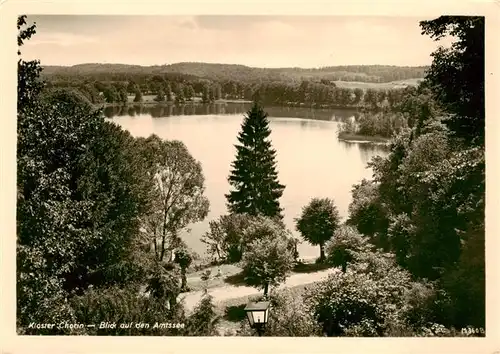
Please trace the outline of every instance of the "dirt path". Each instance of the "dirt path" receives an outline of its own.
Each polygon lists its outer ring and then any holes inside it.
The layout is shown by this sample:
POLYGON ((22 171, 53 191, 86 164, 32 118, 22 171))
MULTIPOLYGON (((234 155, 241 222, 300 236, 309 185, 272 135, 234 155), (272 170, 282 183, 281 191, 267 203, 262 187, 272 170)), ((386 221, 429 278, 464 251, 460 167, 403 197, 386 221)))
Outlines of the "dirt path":
MULTIPOLYGON (((256 288, 245 286, 224 285, 222 286, 209 289, 208 293, 214 297, 214 303, 225 301, 230 299, 239 298, 247 296, 257 295, 262 292, 256 288)), ((326 279, 328 275, 333 274, 339 270, 334 268, 333 268, 325 270, 311 273, 294 274, 287 278, 286 282, 280 286, 280 288, 287 287, 292 287, 300 285, 304 285, 320 281, 326 279)), ((183 299, 184 301, 185 307, 188 312, 192 311, 203 295, 203 290, 182 294, 179 296, 179 300, 183 299)))

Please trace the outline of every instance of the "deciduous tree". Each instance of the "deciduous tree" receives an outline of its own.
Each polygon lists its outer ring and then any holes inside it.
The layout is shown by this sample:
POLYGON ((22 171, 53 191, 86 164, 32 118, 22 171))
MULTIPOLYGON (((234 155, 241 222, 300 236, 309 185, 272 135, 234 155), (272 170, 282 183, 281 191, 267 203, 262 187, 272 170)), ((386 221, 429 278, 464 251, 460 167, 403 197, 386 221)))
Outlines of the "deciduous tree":
POLYGON ((263 238, 259 238, 250 243, 243 256, 242 266, 245 278, 245 282, 249 285, 264 289, 264 296, 268 295, 269 286, 276 286, 285 281, 293 266, 293 255, 285 238, 272 235, 263 238))
POLYGON ((442 16, 434 20, 420 22, 422 33, 428 35, 437 41, 448 35, 454 36, 456 39, 450 48, 441 47, 432 53, 433 61, 425 79, 439 101, 451 115, 445 122, 457 138, 463 139, 476 145, 484 145, 485 119, 484 77, 485 73, 485 36, 484 17, 470 16, 442 16))
POLYGON ((333 200, 326 198, 313 198, 309 204, 303 208, 301 216, 295 220, 296 224, 296 228, 301 234, 303 238, 312 244, 320 246, 320 261, 324 261, 325 257, 324 248, 325 243, 333 237, 335 230, 339 227, 340 221, 340 216, 333 200))
POLYGON ((151 241, 157 259, 162 262, 167 254, 169 260, 178 245, 178 233, 190 223, 203 220, 207 215, 209 207, 209 201, 204 195, 204 178, 200 163, 194 159, 182 142, 178 141, 164 141, 154 135, 143 141, 142 146, 142 151, 144 158, 148 157, 152 159, 149 165, 151 187, 154 192, 151 197, 153 201, 151 210, 143 219, 143 226, 151 241))

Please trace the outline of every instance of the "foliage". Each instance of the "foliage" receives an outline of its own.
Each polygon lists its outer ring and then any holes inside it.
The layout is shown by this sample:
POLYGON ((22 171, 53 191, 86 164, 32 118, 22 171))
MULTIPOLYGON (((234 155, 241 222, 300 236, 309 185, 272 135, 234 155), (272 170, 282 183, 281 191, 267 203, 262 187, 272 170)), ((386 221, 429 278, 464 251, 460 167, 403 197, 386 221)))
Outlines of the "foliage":
MULTIPOLYGON (((150 209, 151 184, 147 179, 148 165, 141 157, 136 140, 116 125, 105 121, 101 111, 94 109, 90 101, 77 91, 54 88, 41 93, 37 71, 33 66, 25 67, 21 60, 18 79, 22 88, 31 92, 21 92, 19 98, 30 97, 28 101, 19 104, 18 117, 18 206, 17 212, 18 244, 17 257, 18 325, 20 333, 46 334, 77 333, 66 329, 54 331, 33 330, 27 327, 30 322, 42 323, 67 321, 74 323, 82 315, 81 308, 71 301, 73 298, 92 297, 92 291, 105 292, 104 288, 128 287, 140 280, 147 280, 153 298, 168 299, 171 307, 176 305, 179 275, 175 268, 166 269, 164 265, 155 265, 140 231, 140 217, 150 209)), ((107 299, 127 302, 111 291, 107 299)), ((137 314, 150 311, 137 303, 137 314)), ((135 288, 127 297, 137 296, 140 292, 135 288)), ((85 314, 92 310, 87 307, 83 306, 85 314)), ((159 310, 153 310, 152 317, 156 316, 159 310)))
POLYGON ((441 305, 438 301, 438 294, 436 290, 436 285, 433 283, 424 281, 420 282, 413 282, 405 295, 406 308, 404 315, 404 321, 408 329, 419 335, 429 335, 428 331, 433 332, 433 327, 437 324, 436 321, 442 321, 442 317, 436 315, 438 309, 441 305))
POLYGON ((177 248, 174 254, 174 261, 178 264, 181 269, 181 277, 182 281, 181 286, 181 291, 188 291, 187 284, 186 271, 193 261, 193 256, 183 241, 181 247, 177 248))
POLYGON ((316 69, 292 68, 253 68, 242 65, 228 64, 196 63, 176 63, 171 65, 153 66, 146 66, 115 64, 84 64, 67 67, 48 66, 45 69, 49 75, 66 75, 81 76, 93 74, 105 76, 112 80, 121 81, 126 81, 127 76, 134 76, 135 81, 139 83, 138 77, 161 75, 170 79, 188 80, 194 78, 222 82, 243 82, 251 84, 259 82, 288 81, 298 81, 304 78, 312 80, 339 81, 378 82, 389 82, 414 78, 423 78, 427 67, 405 67, 378 65, 361 65, 333 66, 316 69))
POLYGON ((164 90, 161 88, 160 88, 154 100, 158 102, 164 102, 166 100, 166 96, 164 90))
MULTIPOLYGON (((364 107, 370 110, 391 109, 398 107, 403 99, 401 92, 401 84, 397 82, 385 85, 373 84, 375 89, 369 87, 367 96, 362 89, 345 87, 346 81, 342 82, 342 87, 338 87, 332 80, 342 79, 367 81, 373 81, 371 76, 345 73, 332 74, 318 70, 308 76, 301 76, 295 71, 293 80, 286 80, 287 75, 275 74, 266 79, 255 80, 251 78, 222 78, 214 77, 209 79, 189 74, 184 74, 165 72, 159 72, 138 67, 129 67, 129 71, 123 72, 121 68, 116 71, 113 66, 85 64, 65 69, 47 67, 45 76, 52 87, 71 87, 83 90, 87 79, 95 81, 95 88, 102 93, 110 84, 116 91, 122 83, 129 89, 132 82, 137 84, 142 92, 156 94, 161 90, 165 91, 166 101, 172 101, 170 86, 175 88, 174 93, 184 96, 188 99, 197 94, 201 95, 203 103, 209 103, 222 98, 251 100, 258 91, 262 103, 268 105, 296 105, 342 107, 364 107), (184 86, 184 91, 178 88, 184 86), (193 87, 193 92, 188 88, 193 87)), ((411 68, 417 70, 417 76, 422 77, 424 68, 411 68)), ((117 94, 113 99, 107 102, 119 102, 120 98, 117 94)), ((392 67, 393 75, 397 73, 400 68, 392 67)), ((364 70, 362 66, 355 70, 364 70)), ((375 81, 381 80, 377 77, 375 81)))
POLYGON ((118 100, 120 103, 127 104, 128 100, 128 94, 126 86, 122 85, 120 85, 118 89, 118 96, 119 96, 118 100))
POLYGON ((363 179, 360 184, 354 185, 352 192, 352 201, 348 209, 349 213, 349 217, 345 224, 355 226, 358 231, 364 235, 369 236, 373 243, 380 247, 384 247, 383 243, 384 237, 379 235, 384 235, 388 226, 387 223, 388 222, 386 212, 380 202, 379 186, 372 181, 363 179))
POLYGON ((57 276, 49 267, 42 251, 37 248, 23 245, 18 245, 17 250, 17 318, 16 322, 17 328, 17 333, 21 335, 30 334, 48 334, 52 335, 63 334, 71 334, 71 332, 57 329, 31 329, 27 326, 32 322, 39 323, 60 323, 65 320, 71 321, 74 317, 73 310, 67 302, 67 294, 63 288, 63 279, 57 276))
POLYGON ((468 326, 472 326, 476 328, 485 328, 485 308, 486 304, 485 283, 485 253, 484 234, 483 229, 479 228, 470 232, 468 241, 456 266, 443 277, 442 286, 445 291, 446 296, 441 297, 439 304, 444 308, 443 322, 458 328, 464 328, 468 326))
POLYGON ((359 259, 359 253, 368 252, 371 248, 366 237, 363 236, 358 233, 350 226, 342 225, 336 230, 332 239, 328 241, 325 247, 327 256, 327 262, 335 266, 341 266, 344 273, 345 272, 348 264, 359 259))
POLYGON ((172 101, 172 90, 170 84, 167 84, 165 87, 165 97, 166 101, 172 101))
POLYGON ((135 93, 134 102, 142 102, 143 100, 142 92, 141 92, 140 88, 136 86, 134 92, 135 93))
POLYGON ((147 214, 142 218, 142 227, 149 238, 157 259, 162 262, 167 254, 169 260, 179 243, 178 233, 190 223, 203 220, 208 213, 209 203, 204 194, 204 178, 200 163, 193 158, 183 143, 179 141, 163 141, 155 135, 139 141, 138 147, 143 157, 144 168, 148 173, 148 180, 150 188, 151 207, 147 214))
POLYGON ((213 302, 212 296, 208 294, 205 294, 195 308, 192 314, 187 318, 186 331, 188 335, 195 336, 212 336, 218 334, 217 329, 217 325, 220 319, 215 310, 216 308, 213 302))
POLYGON ((296 219, 296 228, 301 234, 303 238, 312 244, 320 246, 320 259, 324 260, 325 256, 324 251, 324 243, 331 239, 340 223, 340 216, 333 200, 328 198, 313 198, 307 206, 303 207, 302 213, 300 217, 296 219))
POLYGON ((120 102, 120 95, 115 86, 110 85, 105 87, 103 93, 104 98, 107 103, 120 102))
POLYGON ((192 85, 186 85, 185 88, 185 96, 188 101, 191 101, 195 95, 195 93, 194 89, 192 85))
MULTIPOLYGON (((257 238, 248 245, 248 249, 244 252, 242 263, 243 273, 245 277, 245 282, 249 285, 264 289, 264 295, 267 296, 269 286, 277 286, 279 283, 284 282, 287 276, 291 272, 293 265, 293 255, 285 239, 276 235, 262 235, 264 238, 257 238)), ((260 237, 260 231, 252 234, 258 234, 260 237)))
POLYGON ((439 48, 433 55, 434 59, 425 81, 418 88, 404 91, 402 99, 396 99, 394 108, 402 112, 412 130, 403 131, 392 140, 389 155, 385 158, 376 158, 370 163, 374 176, 373 182, 363 182, 354 188, 348 223, 355 226, 377 246, 393 252, 398 263, 410 271, 414 277, 433 279, 433 290, 423 303, 435 303, 423 306, 426 320, 420 320, 420 315, 410 315, 413 328, 419 323, 418 333, 436 334, 442 324, 450 328, 464 328, 468 325, 484 327, 484 211, 485 189, 484 130, 484 18, 444 16, 434 20, 421 22, 423 33, 437 39, 451 33, 457 39, 450 49, 439 48))
POLYGON ((118 281, 122 276, 113 277, 117 265, 127 258, 128 246, 138 229, 136 215, 143 210, 146 202, 141 195, 140 173, 131 162, 133 158, 129 148, 132 142, 132 137, 113 124, 105 122, 99 112, 93 112, 92 107, 70 92, 59 91, 49 94, 33 113, 21 117, 18 129, 18 181, 19 185, 18 216, 19 240, 20 244, 33 247, 41 247, 55 273, 64 278, 66 289, 85 289, 90 283, 99 284, 102 280, 101 274, 114 268, 106 281, 118 281))
POLYGON ((269 299, 271 303, 271 309, 269 313, 269 320, 265 330, 265 336, 288 337, 296 337, 321 336, 321 328, 315 320, 311 310, 304 302, 301 296, 293 293, 288 289, 284 289, 272 294, 269 299))
POLYGON ((281 216, 281 209, 279 201, 285 187, 278 182, 275 159, 276 151, 272 149, 269 137, 271 133, 267 116, 257 102, 252 107, 247 113, 242 124, 242 129, 238 136, 239 145, 236 145, 237 153, 235 161, 231 165, 232 169, 228 180, 233 189, 226 197, 229 211, 233 213, 247 213, 254 216, 259 214, 270 217, 281 216))
MULTIPOLYGON (((389 248, 395 253, 398 263, 411 271, 413 275, 439 280, 439 286, 447 292, 439 298, 441 309, 437 309, 436 320, 448 326, 462 327, 472 323, 483 326, 484 320, 484 292, 484 242, 478 241, 484 233, 484 195, 485 191, 484 156, 481 147, 455 151, 442 127, 435 124, 431 126, 424 126, 421 135, 400 150, 395 143, 392 152, 387 159, 373 162, 377 190, 370 202, 386 214, 387 224, 375 229, 378 233, 386 235, 389 248), (469 247, 474 250, 473 255, 468 252, 469 247), (474 310, 470 309, 473 302, 474 310)), ((368 232, 359 227, 367 209, 350 207, 351 211, 355 211, 350 218, 356 222, 360 231, 368 232)), ((354 196, 353 205, 360 205, 364 203, 359 194, 354 196)))
POLYGON ((312 304, 317 321, 321 324, 325 333, 329 336, 337 336, 351 334, 358 336, 382 336, 386 325, 386 318, 394 315, 397 304, 391 304, 390 297, 390 289, 385 284, 375 281, 367 274, 359 274, 348 269, 346 273, 329 277, 327 281, 317 286, 310 294, 309 300, 312 304))
POLYGON ((181 284, 179 280, 180 276, 180 269, 173 263, 162 263, 155 261, 151 266, 146 283, 147 283, 146 290, 153 299, 169 304, 172 309, 177 305, 177 298, 181 291, 181 284))
POLYGON ((244 234, 245 230, 255 218, 246 214, 231 214, 220 216, 218 220, 209 221, 209 230, 202 237, 202 242, 206 244, 208 253, 219 260, 230 263, 239 262, 242 257, 245 244, 244 234))
POLYGON ((319 283, 307 293, 306 300, 312 307, 316 320, 322 325, 324 333, 329 336, 345 335, 350 336, 381 336, 386 334, 390 325, 397 321, 401 323, 402 319, 400 309, 404 307, 405 293, 410 284, 410 275, 398 268, 389 255, 376 252, 362 252, 357 254, 357 259, 353 266, 344 273, 330 275, 326 281, 319 283))
POLYGON ((211 102, 210 91, 210 89, 208 85, 207 84, 203 86, 202 98, 202 102, 204 103, 208 103, 211 102))
POLYGON ((88 335, 119 335, 123 336, 138 335, 166 335, 171 336, 184 334, 186 329, 178 328, 154 328, 154 323, 185 323, 184 309, 181 304, 171 307, 166 304, 155 299, 144 295, 139 295, 136 287, 131 286, 124 288, 113 287, 105 289, 91 289, 83 295, 72 298, 71 305, 75 312, 76 322, 87 324, 95 323, 96 327, 86 327, 83 332, 88 335), (116 323, 116 328, 100 328, 101 322, 116 323), (143 328, 135 326, 140 323, 149 324, 149 328, 143 328), (128 325, 122 329, 120 324, 128 325))
POLYGON ((432 55, 433 61, 425 79, 438 100, 452 116, 445 122, 455 137, 471 142, 475 145, 484 145, 485 119, 484 77, 485 73, 485 38, 484 17, 464 16, 442 16, 434 20, 420 22, 422 33, 428 35, 435 40, 439 40, 448 35, 452 36, 457 39, 450 48, 439 47, 432 55))
MULTIPOLYGON (((23 110, 27 109, 34 103, 34 101, 43 88, 44 84, 40 78, 40 74, 42 70, 39 60, 28 61, 24 61, 21 57, 18 61, 18 76, 17 103, 18 113, 22 113, 23 110)), ((24 15, 18 17, 17 24, 17 28, 19 32, 17 37, 18 45, 18 55, 21 55, 20 47, 36 33, 36 24, 34 24, 27 26, 26 16, 24 15)))
POLYGON ((175 96, 176 103, 180 104, 184 103, 186 99, 185 94, 185 90, 183 84, 179 83, 176 92, 176 98, 175 96))

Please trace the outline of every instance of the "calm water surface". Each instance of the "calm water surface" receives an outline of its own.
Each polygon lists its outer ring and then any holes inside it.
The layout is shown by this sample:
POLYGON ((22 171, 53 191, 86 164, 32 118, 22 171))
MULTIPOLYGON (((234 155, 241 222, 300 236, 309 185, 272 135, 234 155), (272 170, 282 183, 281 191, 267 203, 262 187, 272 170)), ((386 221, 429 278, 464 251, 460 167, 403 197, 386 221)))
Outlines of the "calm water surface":
MULTIPOLYGON (((387 154, 383 147, 366 144, 341 142, 336 139, 338 121, 354 116, 354 112, 292 108, 268 108, 264 109, 269 113, 272 145, 277 151, 277 165, 280 182, 286 186, 281 201, 287 226, 295 233, 293 220, 300 215, 302 207, 314 197, 326 197, 333 198, 343 219, 347 216, 347 211, 351 198, 352 185, 364 178, 371 178, 371 170, 365 166, 373 156, 387 154)), ((236 151, 235 146, 243 118, 243 114, 249 106, 240 104, 228 105, 222 108, 198 106, 184 109, 184 115, 179 115, 179 107, 124 108, 117 112, 108 110, 106 115, 133 135, 146 137, 154 133, 164 139, 179 140, 185 143, 191 154, 201 162, 206 181, 206 195, 210 201, 210 211, 205 221, 191 225, 191 233, 186 233, 182 236, 190 247, 196 252, 203 255, 206 246, 199 239, 208 229, 208 222, 226 213, 225 195, 230 189, 227 179, 236 151)), ((300 257, 305 258, 319 257, 319 248, 304 242, 299 247, 300 257)))

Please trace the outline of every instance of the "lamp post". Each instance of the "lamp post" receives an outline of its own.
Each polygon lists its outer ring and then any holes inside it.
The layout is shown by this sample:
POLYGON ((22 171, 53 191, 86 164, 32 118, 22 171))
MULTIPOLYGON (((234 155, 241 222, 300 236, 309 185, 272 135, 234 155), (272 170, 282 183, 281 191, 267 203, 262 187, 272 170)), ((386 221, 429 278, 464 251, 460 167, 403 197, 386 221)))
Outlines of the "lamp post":
POLYGON ((268 321, 269 314, 270 302, 268 301, 263 301, 261 302, 252 302, 248 303, 244 310, 245 310, 250 326, 256 330, 259 336, 261 336, 264 330, 265 325, 268 321))

